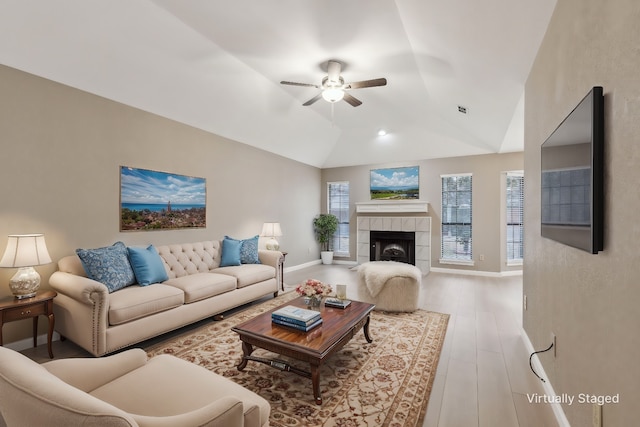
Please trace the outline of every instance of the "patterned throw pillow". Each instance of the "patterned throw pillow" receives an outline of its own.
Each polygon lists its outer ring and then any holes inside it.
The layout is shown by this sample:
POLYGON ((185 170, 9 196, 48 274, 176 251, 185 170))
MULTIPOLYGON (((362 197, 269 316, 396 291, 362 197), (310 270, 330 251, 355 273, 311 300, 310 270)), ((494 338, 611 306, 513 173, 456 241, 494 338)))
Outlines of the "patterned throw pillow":
POLYGON ((134 273, 129 261, 127 249, 124 243, 117 242, 112 246, 94 249, 77 249, 76 252, 80 259, 88 277, 106 285, 110 293, 135 283, 135 278, 134 273))
POLYGON ((261 263, 258 256, 258 248, 259 234, 251 238, 242 240, 232 238, 226 235, 224 239, 228 239, 238 241, 241 243, 240 248, 240 260, 242 264, 259 264, 261 263))

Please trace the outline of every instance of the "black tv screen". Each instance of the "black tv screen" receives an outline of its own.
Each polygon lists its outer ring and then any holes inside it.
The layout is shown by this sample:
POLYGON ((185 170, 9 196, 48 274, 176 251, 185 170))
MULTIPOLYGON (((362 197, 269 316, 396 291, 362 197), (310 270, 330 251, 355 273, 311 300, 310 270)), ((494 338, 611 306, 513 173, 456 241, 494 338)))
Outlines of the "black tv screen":
POLYGON ((541 232, 542 236, 585 251, 595 254, 603 250, 603 187, 604 117, 604 100, 602 87, 594 87, 561 123, 542 145, 541 150, 541 232))

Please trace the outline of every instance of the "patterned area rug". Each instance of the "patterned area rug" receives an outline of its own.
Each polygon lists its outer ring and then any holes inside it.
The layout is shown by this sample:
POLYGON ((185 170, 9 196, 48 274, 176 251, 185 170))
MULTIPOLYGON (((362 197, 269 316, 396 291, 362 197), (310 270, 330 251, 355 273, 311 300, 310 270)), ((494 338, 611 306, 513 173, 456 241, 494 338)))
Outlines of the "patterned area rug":
MULTIPOLYGON (((291 292, 238 313, 222 321, 212 323, 147 349, 149 355, 168 353, 197 364, 226 377, 259 394, 271 403, 270 425, 274 427, 297 426, 334 426, 351 427, 360 426, 421 427, 424 417, 449 317, 448 315, 420 310, 413 313, 392 314, 374 311, 371 315, 370 333, 373 343, 367 343, 362 332, 356 334, 344 348, 329 358, 321 368, 321 391, 323 405, 314 404, 311 380, 289 372, 284 372, 251 360, 241 373, 235 368, 242 356, 241 343, 237 334, 231 331, 231 327, 297 297, 291 292)), ((310 369, 304 364, 257 348, 252 355, 263 357, 283 359, 302 369, 310 369)))

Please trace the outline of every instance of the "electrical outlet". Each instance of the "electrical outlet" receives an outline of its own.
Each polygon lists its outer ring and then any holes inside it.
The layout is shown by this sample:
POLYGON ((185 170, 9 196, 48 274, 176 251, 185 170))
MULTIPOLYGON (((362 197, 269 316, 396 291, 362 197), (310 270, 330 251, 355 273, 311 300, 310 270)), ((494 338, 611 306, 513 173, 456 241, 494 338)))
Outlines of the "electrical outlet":
POLYGON ((555 358, 557 355, 557 339, 556 335, 552 332, 551 333, 551 341, 553 345, 552 349, 553 357, 555 358))
POLYGON ((527 296, 525 293, 523 296, 523 308, 526 312, 527 308, 527 296))
POLYGON ((603 406, 596 403, 594 403, 592 409, 593 413, 592 420, 593 427, 602 427, 602 410, 603 406))

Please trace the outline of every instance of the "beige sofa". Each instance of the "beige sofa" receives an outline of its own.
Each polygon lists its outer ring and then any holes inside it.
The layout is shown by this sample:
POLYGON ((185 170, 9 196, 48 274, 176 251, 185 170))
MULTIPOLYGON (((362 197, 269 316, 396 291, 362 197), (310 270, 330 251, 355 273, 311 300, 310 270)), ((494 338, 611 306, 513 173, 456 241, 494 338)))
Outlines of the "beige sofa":
POLYGON ((204 368, 169 355, 161 355, 149 359, 142 349, 134 349, 99 359, 76 358, 52 361, 40 365, 21 354, 0 346, 0 412, 7 426, 47 426, 52 427, 83 426, 115 426, 248 427, 264 427, 269 425, 270 405, 265 399, 235 383, 204 368))
POLYGON ((58 263, 58 270, 50 278, 49 283, 58 294, 54 301, 55 330, 95 356, 100 356, 134 344, 258 299, 270 294, 277 296, 283 255, 280 251, 259 250, 258 255, 261 263, 220 267, 222 240, 160 246, 157 247, 169 280, 147 286, 131 285, 110 293, 104 284, 88 278, 79 257, 75 255, 62 258, 58 263))

